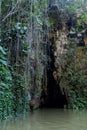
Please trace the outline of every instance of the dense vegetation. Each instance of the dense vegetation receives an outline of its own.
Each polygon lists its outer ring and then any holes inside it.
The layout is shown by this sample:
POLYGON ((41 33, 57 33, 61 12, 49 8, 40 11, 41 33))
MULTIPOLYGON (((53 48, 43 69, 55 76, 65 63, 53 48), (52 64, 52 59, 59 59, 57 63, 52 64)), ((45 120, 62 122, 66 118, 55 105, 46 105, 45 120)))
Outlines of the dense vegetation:
POLYGON ((46 86, 46 80, 45 82, 46 76, 43 77, 43 74, 47 72, 46 71, 44 66, 46 66, 46 52, 45 46, 46 40, 45 36, 47 32, 47 28, 44 27, 46 21, 46 24, 48 24, 46 18, 47 20, 47 14, 45 13, 45 9, 47 9, 47 5, 46 1, 42 0, 43 1, 30 1, 32 0, 26 1, 17 1, 5 0, 7 1, 2 0, 1 2, 0 0, 0 12, 1 16, 0 31, 0 45, 1 43, 0 50, 0 73, 1 77, 0 92, 0 99, 2 100, 0 103, 0 119, 5 118, 10 115, 12 115, 29 111, 30 92, 37 97, 40 96, 42 89, 43 86, 46 86), (43 66, 44 61, 45 63, 43 66))
MULTIPOLYGON (((85 29, 87 22, 87 15, 86 13, 87 9, 85 0, 58 0, 53 1, 41 0, 32 0, 34 1, 28 0, 0 0, 0 21, 1 19, 0 26, 0 119, 3 119, 9 116, 25 112, 29 110, 29 102, 31 92, 36 97, 40 97, 42 90, 46 93, 47 87, 47 68, 50 61, 50 57, 48 54, 49 47, 48 42, 50 35, 51 29, 56 28, 58 29, 56 25, 60 23, 56 23, 58 19, 56 20, 51 19, 48 12, 50 4, 56 3, 60 11, 61 10, 66 10, 66 15, 68 11, 68 20, 73 16, 72 23, 69 31, 73 31, 77 33, 81 33, 85 29)), ((65 89, 68 96, 66 97, 69 99, 68 104, 68 108, 87 108, 87 93, 85 76, 82 71, 81 66, 77 65, 76 57, 81 65, 83 63, 83 59, 86 59, 86 47, 82 48, 84 55, 77 56, 76 51, 77 46, 75 46, 75 40, 73 43, 71 38, 69 42, 67 54, 62 58, 65 60, 67 65, 65 67, 61 72, 61 83, 67 83, 67 88, 65 85, 65 89)), ((68 25, 67 27, 69 27, 69 23, 68 25)), ((81 53, 82 51, 80 51, 80 55, 81 53)))

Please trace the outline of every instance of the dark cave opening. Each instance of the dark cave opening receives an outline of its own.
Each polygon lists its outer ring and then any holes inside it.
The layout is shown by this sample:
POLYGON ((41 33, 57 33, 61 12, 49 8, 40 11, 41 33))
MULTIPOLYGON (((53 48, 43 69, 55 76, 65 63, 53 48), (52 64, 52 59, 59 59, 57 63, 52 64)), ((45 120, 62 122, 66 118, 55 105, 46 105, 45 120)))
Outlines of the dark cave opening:
POLYGON ((47 68, 47 95, 42 94, 44 95, 45 103, 43 106, 43 107, 50 108, 64 108, 64 106, 68 104, 67 103, 66 95, 63 95, 61 91, 58 83, 56 83, 56 80, 54 78, 53 73, 55 69, 54 62, 55 62, 54 51, 54 46, 53 45, 54 39, 53 38, 50 40, 51 42, 49 49, 49 53, 48 51, 49 54, 48 54, 50 57, 50 63, 47 68))
POLYGON ((64 108, 65 104, 66 106, 67 104, 66 96, 62 94, 62 93, 59 86, 56 82, 53 76, 52 70, 49 70, 48 73, 48 79, 47 92, 48 93, 47 98, 46 107, 53 108, 64 108))

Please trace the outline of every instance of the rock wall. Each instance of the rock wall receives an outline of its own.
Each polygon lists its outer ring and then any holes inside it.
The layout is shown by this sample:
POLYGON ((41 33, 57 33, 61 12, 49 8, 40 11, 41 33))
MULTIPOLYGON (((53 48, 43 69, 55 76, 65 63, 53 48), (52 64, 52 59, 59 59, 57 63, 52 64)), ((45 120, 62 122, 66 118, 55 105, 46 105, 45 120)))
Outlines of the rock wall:
MULTIPOLYGON (((86 91, 86 87, 85 86, 87 83, 87 61, 87 55, 86 51, 87 43, 87 32, 85 27, 82 27, 82 31, 76 31, 77 23, 78 19, 83 15, 76 12, 76 14, 72 14, 72 16, 68 13, 63 9, 59 10, 58 11, 57 6, 55 11, 53 11, 53 8, 51 8, 52 10, 50 10, 50 18, 52 17, 52 18, 53 21, 55 21, 57 20, 56 24, 53 24, 53 26, 51 26, 51 30, 52 30, 51 34, 49 34, 49 38, 53 39, 52 38, 53 36, 54 40, 54 44, 52 44, 54 56, 54 68, 53 75, 56 82, 60 88, 62 93, 66 97, 68 104, 70 104, 73 97, 70 97, 69 94, 68 90, 72 91, 72 90, 74 91, 75 84, 74 86, 73 83, 71 83, 72 80, 70 79, 71 78, 76 75, 74 74, 76 73, 80 73, 78 72, 80 69, 81 75, 83 78, 81 83, 80 85, 77 81, 78 91, 81 89, 85 89, 83 90, 86 91), (68 77, 67 71, 66 71, 69 66, 69 63, 71 66, 71 62, 70 64, 67 59, 68 57, 68 53, 72 53, 71 58, 72 61, 69 61, 74 63, 74 65, 71 69, 74 67, 74 71, 72 70, 73 75, 70 78, 68 77), (60 13, 56 13, 55 12, 57 11, 57 12, 59 11, 60 13), (70 44, 72 44, 71 47, 70 49, 70 44), (55 16, 57 17, 53 17, 51 16, 55 16), (76 70, 78 67, 78 71, 76 70), (82 83, 83 81, 85 83, 82 83), (71 87, 71 88, 68 87, 72 86, 71 87), (71 50, 72 52, 69 51, 71 50), (54 15, 53 13, 55 13, 54 15), (56 14, 58 14, 57 16, 56 14), (77 16, 79 15, 79 17, 77 16), (61 28, 60 26, 61 24, 61 28), (81 85, 82 84, 82 87, 81 85)), ((78 75, 77 75, 76 79, 81 80, 81 77, 78 79, 78 75)))

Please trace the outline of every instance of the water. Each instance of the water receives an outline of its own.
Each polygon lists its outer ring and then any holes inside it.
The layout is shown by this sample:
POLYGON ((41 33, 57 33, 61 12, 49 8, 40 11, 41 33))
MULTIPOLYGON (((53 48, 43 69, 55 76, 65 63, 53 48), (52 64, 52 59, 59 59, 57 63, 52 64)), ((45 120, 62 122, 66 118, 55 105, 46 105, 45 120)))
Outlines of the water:
POLYGON ((87 130, 87 110, 78 111, 68 110, 51 109, 44 109, 42 110, 37 110, 32 113, 29 113, 25 115, 20 116, 15 119, 14 119, 10 122, 4 121, 0 126, 0 130, 87 130))

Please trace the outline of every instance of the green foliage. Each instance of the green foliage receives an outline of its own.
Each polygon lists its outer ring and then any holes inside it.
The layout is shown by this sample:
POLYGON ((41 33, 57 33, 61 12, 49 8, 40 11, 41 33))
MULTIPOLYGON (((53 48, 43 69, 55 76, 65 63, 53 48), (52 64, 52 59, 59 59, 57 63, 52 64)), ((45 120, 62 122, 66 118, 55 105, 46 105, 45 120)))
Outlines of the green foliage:
POLYGON ((69 45, 69 48, 66 56, 63 57, 65 57, 64 61, 65 60, 67 64, 65 68, 65 70, 63 70, 62 82, 66 83, 66 86, 69 100, 68 105, 69 103, 68 108, 79 109, 87 108, 87 90, 86 86, 87 84, 84 73, 83 72, 80 65, 79 64, 80 61, 80 63, 83 63, 83 57, 78 57, 76 53, 76 50, 77 48, 73 43, 69 45), (79 61, 78 63, 77 61, 78 61, 79 61))
MULTIPOLYGON (((48 58, 46 54, 47 52, 46 48, 47 48, 46 44, 47 44, 46 34, 48 34, 47 29, 51 27, 55 24, 57 25, 58 23, 59 17, 57 18, 58 13, 55 17, 54 23, 53 24, 53 20, 48 20, 47 11, 47 0, 14 0, 2 0, 1 7, 1 17, 2 23, 0 23, 0 34, 1 38, 0 40, 2 45, 7 48, 7 54, 4 50, 0 45, 0 119, 5 118, 10 115, 14 113, 22 113, 27 110, 29 110, 29 87, 33 87, 40 93, 42 85, 46 87, 47 83, 47 74, 46 70, 47 62, 48 58), (9 69, 6 56, 8 57, 8 61, 10 66, 10 71, 9 69), (44 48, 43 46, 41 43, 44 43, 44 48), (29 52, 30 48, 31 50, 29 54, 29 52), (46 74, 43 76, 44 72, 46 74), (32 46, 32 48, 29 47, 32 46), (28 35, 25 34, 27 33, 28 35), (26 42, 28 41, 29 43, 26 42), (42 82, 43 79, 43 84, 42 82)), ((68 55, 64 57, 67 62, 67 66, 64 71, 63 74, 62 80, 67 83, 67 90, 70 97, 70 108, 82 108, 86 107, 87 102, 86 94, 87 96, 87 89, 86 91, 84 76, 81 70, 78 66, 75 66, 75 47, 70 46, 67 54, 68 55)), ((72 14, 78 11, 82 11, 83 6, 82 5, 83 0, 69 0, 68 4, 64 5, 65 0, 61 0, 60 4, 61 6, 59 7, 63 7, 63 6, 67 9, 70 14, 72 14)), ((86 13, 77 21, 78 25, 76 26, 80 26, 83 22, 87 20, 87 15, 86 13)), ((53 14, 52 18, 53 18, 54 14, 53 14)))
POLYGON ((68 11, 70 13, 76 13, 77 11, 81 12, 83 8, 83 6, 84 0, 74 0, 76 1, 72 0, 69 0, 65 6, 65 7, 68 11))
POLYGON ((84 28, 87 22, 87 12, 86 5, 87 7, 87 2, 83 0, 70 0, 66 3, 68 4, 65 4, 65 11, 66 9, 68 13, 71 17, 72 15, 72 20, 74 18, 77 22, 75 26, 75 29, 78 33, 82 31, 84 28))
MULTIPOLYGON (((10 97, 12 97, 11 99, 12 103, 10 107, 8 108, 12 110, 11 112, 15 114, 22 113, 27 110, 29 110, 29 87, 34 86, 39 88, 42 87, 41 80, 42 82, 43 72, 43 67, 40 63, 42 60, 42 55, 40 55, 41 59, 39 59, 39 52, 37 52, 37 48, 38 49, 43 45, 39 45, 42 41, 41 37, 43 37, 43 32, 42 27, 43 23, 47 26, 48 24, 45 16, 47 15, 45 11, 48 11, 44 9, 47 7, 47 1, 45 0, 33 0, 35 1, 27 0, 28 1, 22 0, 17 0, 19 1, 14 0, 10 1, 11 0, 2 0, 1 7, 1 14, 2 12, 1 18, 2 22, 0 28, 1 26, 1 38, 2 44, 7 50, 7 55, 11 73, 11 81, 7 82, 4 80, 3 79, 3 84, 7 83, 6 85, 11 83, 12 84, 8 87, 8 91, 9 95, 12 94, 10 97), (42 69, 41 72, 39 72, 37 71, 41 68, 42 69), (35 77, 37 81, 36 80, 34 84, 33 82, 35 77), (38 63, 34 63, 39 60, 39 62, 38 63), (36 76, 36 70, 38 74, 36 76), (33 73, 34 76, 32 76, 32 71, 33 73), (32 49, 31 51, 29 50, 32 49), (31 60, 32 58, 32 62, 31 60), (31 80, 31 84, 30 82, 31 80)), ((8 69, 9 74, 5 75, 8 72, 4 72, 9 67, 4 67, 3 72, 0 73, 5 77, 8 78, 10 73, 8 69)), ((0 63, 7 66, 7 61, 0 59, 0 63)), ((1 114, 4 115, 4 108, 2 104, 1 103, 2 109, 2 110, 1 114)), ((43 54, 43 50, 41 50, 41 54, 43 54)), ((5 94, 8 93, 4 91, 3 93, 5 94)), ((2 98, 6 100, 8 98, 2 98)), ((8 113, 5 117, 9 115, 8 113)), ((9 99, 8 99, 9 101, 11 100, 9 99)))
POLYGON ((87 23, 87 12, 84 12, 81 17, 77 20, 77 23, 78 29, 82 27, 80 26, 82 26, 86 25, 84 24, 87 23))
POLYGON ((14 97, 14 110, 15 114, 23 113, 25 111, 29 110, 29 100, 28 96, 29 92, 25 86, 24 77, 20 74, 14 71, 13 72, 13 86, 12 90, 14 97))
POLYGON ((25 33, 26 33, 27 27, 26 25, 21 23, 22 22, 18 22, 14 25, 16 26, 13 26, 15 31, 16 30, 18 33, 16 34, 18 34, 20 38, 24 37, 25 33))
POLYGON ((13 96, 11 90, 12 84, 12 80, 11 76, 7 63, 7 59, 5 58, 6 54, 3 48, 0 46, 0 119, 5 118, 10 115, 12 114, 13 106, 13 100, 12 102, 13 96))

